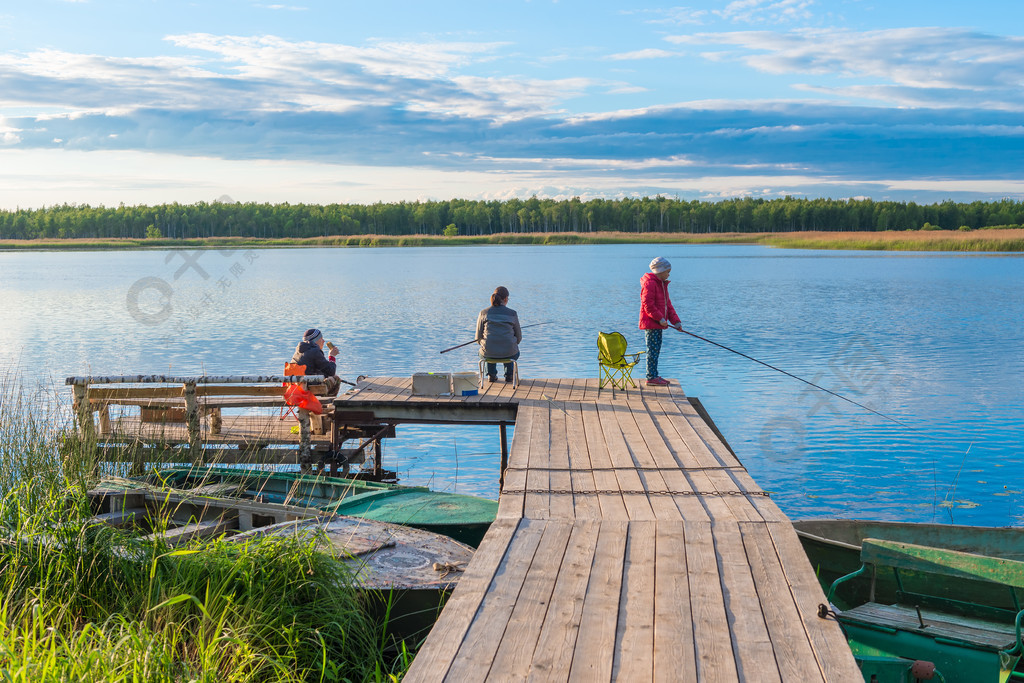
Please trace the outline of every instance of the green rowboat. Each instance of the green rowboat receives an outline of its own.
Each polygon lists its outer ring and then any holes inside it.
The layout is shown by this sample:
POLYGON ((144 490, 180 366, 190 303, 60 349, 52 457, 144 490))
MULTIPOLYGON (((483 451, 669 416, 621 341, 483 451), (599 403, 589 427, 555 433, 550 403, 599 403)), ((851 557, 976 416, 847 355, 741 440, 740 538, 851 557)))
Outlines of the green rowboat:
POLYGON ((146 483, 157 486, 221 496, 230 496, 262 502, 311 507, 327 512, 412 527, 444 535, 476 548, 496 516, 498 502, 484 498, 436 491, 425 488, 300 473, 243 468, 194 466, 162 469, 142 478, 146 483))
POLYGON ((878 522, 854 520, 813 520, 794 523, 805 550, 829 598, 829 607, 822 609, 821 617, 839 620, 867 681, 902 683, 926 678, 931 666, 936 680, 974 682, 1024 681, 1021 628, 1024 617, 1024 529, 878 522))

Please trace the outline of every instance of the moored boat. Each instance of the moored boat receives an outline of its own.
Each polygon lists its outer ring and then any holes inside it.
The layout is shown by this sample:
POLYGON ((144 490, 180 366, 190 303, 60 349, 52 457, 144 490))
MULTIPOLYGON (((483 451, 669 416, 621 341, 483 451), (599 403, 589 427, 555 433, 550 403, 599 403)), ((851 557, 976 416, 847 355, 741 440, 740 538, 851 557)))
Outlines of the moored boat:
POLYGON ((292 472, 226 467, 179 467, 162 469, 143 478, 144 482, 178 490, 204 491, 257 501, 311 507, 324 511, 407 526, 445 535, 473 547, 478 546, 497 513, 497 502, 486 498, 434 491, 427 488, 292 472))
POLYGON ((473 554, 472 548, 451 538, 428 531, 367 519, 344 516, 310 507, 210 495, 206 492, 184 492, 109 482, 89 492, 96 523, 135 528, 147 539, 173 547, 200 538, 222 537, 233 543, 257 541, 265 537, 295 534, 317 540, 319 547, 340 562, 339 577, 347 571, 364 594, 371 608, 387 618, 387 633, 397 641, 425 637, 473 554))
POLYGON ((830 609, 821 611, 823 616, 836 618, 841 624, 867 681, 900 682, 926 678, 930 661, 941 680, 970 682, 1023 680, 1021 624, 1024 618, 1024 529, 841 520, 813 520, 793 523, 830 602, 830 609))

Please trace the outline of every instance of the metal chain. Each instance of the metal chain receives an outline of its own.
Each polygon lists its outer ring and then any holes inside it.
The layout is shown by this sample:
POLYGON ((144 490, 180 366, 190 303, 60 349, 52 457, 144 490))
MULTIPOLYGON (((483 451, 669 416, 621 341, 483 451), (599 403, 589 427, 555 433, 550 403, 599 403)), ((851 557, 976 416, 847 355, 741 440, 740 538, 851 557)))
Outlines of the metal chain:
POLYGON ((739 471, 746 469, 741 465, 736 466, 709 466, 687 467, 650 467, 646 466, 628 467, 602 467, 580 468, 552 467, 516 467, 512 466, 506 467, 506 471, 569 472, 578 472, 583 473, 601 471, 679 471, 683 472, 700 471, 735 470, 739 471))
POLYGON ((674 496, 706 496, 710 497, 721 496, 757 496, 770 497, 770 492, 762 491, 742 491, 738 490, 720 491, 658 491, 636 490, 609 490, 588 489, 582 490, 560 489, 507 489, 500 493, 505 494, 557 494, 574 495, 592 494, 623 495, 631 494, 638 495, 674 496))

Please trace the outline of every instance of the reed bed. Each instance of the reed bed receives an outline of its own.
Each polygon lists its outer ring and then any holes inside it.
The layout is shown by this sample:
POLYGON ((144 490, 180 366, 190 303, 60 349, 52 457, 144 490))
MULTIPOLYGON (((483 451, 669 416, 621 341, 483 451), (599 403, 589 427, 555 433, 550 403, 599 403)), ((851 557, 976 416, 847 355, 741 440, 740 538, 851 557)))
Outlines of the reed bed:
POLYGON ((809 232, 759 235, 757 242, 768 246, 785 248, 860 250, 974 252, 1024 252, 1024 229, 1014 228, 967 231, 934 230, 926 231, 845 232, 809 232))
POLYGON ((145 541, 136 533, 94 523, 85 490, 96 469, 88 445, 68 438, 67 422, 56 419, 59 410, 35 412, 41 404, 7 382, 0 382, 0 679, 7 681, 360 681, 398 680, 411 659, 406 649, 396 664, 385 650, 383 625, 374 621, 341 562, 316 550, 316 540, 294 537, 268 538, 244 544, 219 539, 170 548, 160 540, 145 541))
POLYGON ((1017 225, 968 231, 938 230, 921 230, 866 232, 710 233, 639 233, 606 231, 590 233, 501 233, 489 235, 448 237, 433 235, 364 235, 263 239, 243 237, 219 237, 195 239, 134 239, 0 240, 0 250, 127 250, 151 248, 199 248, 404 247, 499 245, 548 245, 644 243, 657 244, 763 244, 769 246, 790 248, 906 251, 1013 252, 1024 251, 1024 228, 1017 225))

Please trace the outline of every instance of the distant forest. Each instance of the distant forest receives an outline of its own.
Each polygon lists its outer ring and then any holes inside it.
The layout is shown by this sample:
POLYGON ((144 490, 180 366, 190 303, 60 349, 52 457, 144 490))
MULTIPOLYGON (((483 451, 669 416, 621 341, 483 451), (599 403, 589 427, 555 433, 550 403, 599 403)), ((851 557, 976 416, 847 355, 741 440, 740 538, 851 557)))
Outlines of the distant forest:
POLYGON ((1020 227, 1024 222, 1024 202, 1009 200, 963 203, 949 201, 928 205, 888 201, 787 198, 770 200, 746 198, 715 202, 678 200, 660 196, 635 199, 554 200, 537 198, 484 201, 460 200, 363 204, 310 204, 206 203, 147 206, 92 207, 87 205, 63 205, 31 210, 0 211, 0 239, 79 238, 205 238, 209 237, 298 238, 357 235, 484 235, 503 233, 597 232, 601 231, 681 233, 926 230, 930 229, 963 230, 997 226, 1020 227))

